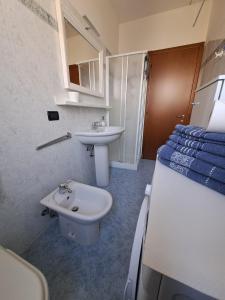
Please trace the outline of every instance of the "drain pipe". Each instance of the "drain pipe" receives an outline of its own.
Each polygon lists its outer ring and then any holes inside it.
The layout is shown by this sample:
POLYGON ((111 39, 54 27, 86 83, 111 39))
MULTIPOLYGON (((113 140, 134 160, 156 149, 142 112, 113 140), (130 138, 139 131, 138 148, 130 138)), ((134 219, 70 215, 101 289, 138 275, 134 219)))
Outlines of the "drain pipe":
POLYGON ((47 208, 44 208, 41 212, 41 216, 44 216, 49 215, 50 218, 58 217, 58 216, 57 212, 54 211, 46 207, 47 208))
POLYGON ((87 145, 87 146, 86 150, 90 152, 90 157, 94 157, 94 145, 87 145))

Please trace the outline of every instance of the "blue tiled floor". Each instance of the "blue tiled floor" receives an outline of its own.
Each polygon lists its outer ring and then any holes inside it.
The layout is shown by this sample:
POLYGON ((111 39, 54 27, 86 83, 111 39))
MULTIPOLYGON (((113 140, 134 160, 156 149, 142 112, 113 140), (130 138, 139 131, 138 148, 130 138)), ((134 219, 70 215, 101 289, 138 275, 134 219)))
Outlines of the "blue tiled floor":
POLYGON ((57 220, 50 226, 23 256, 30 262, 37 267, 43 272, 47 279, 49 287, 51 300, 121 300, 128 271, 131 249, 137 220, 141 204, 144 197, 144 192, 146 184, 151 182, 154 168, 154 161, 142 160, 139 166, 139 172, 119 169, 112 169, 110 186, 106 189, 112 194, 114 200, 111 212, 103 220, 101 228, 101 237, 95 245, 91 246, 81 246, 75 242, 70 241, 61 236, 59 230, 57 220))

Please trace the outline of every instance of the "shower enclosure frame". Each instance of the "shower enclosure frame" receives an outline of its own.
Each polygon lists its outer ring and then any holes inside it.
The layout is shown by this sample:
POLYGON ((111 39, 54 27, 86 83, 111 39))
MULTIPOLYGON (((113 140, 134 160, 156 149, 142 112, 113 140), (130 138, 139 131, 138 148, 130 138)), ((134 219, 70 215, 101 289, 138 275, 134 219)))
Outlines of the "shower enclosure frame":
MULTIPOLYGON (((110 161, 110 165, 113 167, 126 169, 137 170, 139 162, 141 158, 142 154, 143 135, 144 127, 145 109, 146 103, 147 81, 144 74, 145 61, 145 57, 149 51, 138 51, 136 52, 124 53, 116 55, 106 56, 106 105, 113 106, 113 103, 110 103, 110 97, 109 93, 110 89, 109 84, 110 86, 110 77, 109 73, 110 69, 110 59, 117 58, 122 58, 121 67, 121 72, 122 76, 120 77, 126 76, 125 85, 125 89, 124 93, 125 97, 124 115, 126 116, 127 103, 127 98, 126 100, 127 92, 128 62, 128 58, 133 55, 142 55, 141 72, 140 85, 139 89, 138 104, 137 123, 135 147, 134 160, 131 164, 123 161, 110 161), (126 61, 124 69, 124 60, 126 61)), ((126 135, 126 117, 122 121, 122 115, 121 117, 122 112, 120 110, 120 126, 124 126, 125 130, 124 135, 126 135)), ((124 87, 124 83, 122 79, 120 83, 121 92, 120 103, 121 106, 123 100, 122 95, 122 91, 124 87)), ((106 114, 106 120, 108 125, 110 125, 109 122, 110 110, 106 114)), ((123 144, 123 152, 127 151, 126 150, 123 144)), ((122 142, 125 143, 125 138, 122 142)), ((124 152, 123 157, 124 159, 124 152)))
MULTIPOLYGON (((89 89, 93 91, 96 91, 96 79, 95 68, 92 64, 99 61, 98 57, 97 59, 93 59, 85 60, 75 63, 78 65, 78 70, 79 74, 80 84, 82 85, 81 67, 82 64, 88 64, 88 72, 90 85, 89 89)), ((100 87, 100 82, 98 82, 98 90, 100 87)), ((99 69, 99 66, 98 67, 99 69)))

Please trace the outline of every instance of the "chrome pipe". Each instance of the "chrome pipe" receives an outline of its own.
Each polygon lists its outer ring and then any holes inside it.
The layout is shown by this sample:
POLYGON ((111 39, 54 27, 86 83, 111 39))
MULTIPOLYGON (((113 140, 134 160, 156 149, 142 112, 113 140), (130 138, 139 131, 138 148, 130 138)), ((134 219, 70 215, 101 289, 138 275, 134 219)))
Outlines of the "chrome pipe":
POLYGON ((56 139, 50 141, 37 147, 36 146, 36 150, 40 150, 47 147, 63 141, 68 139, 72 138, 72 134, 69 132, 67 132, 67 134, 63 136, 56 139))

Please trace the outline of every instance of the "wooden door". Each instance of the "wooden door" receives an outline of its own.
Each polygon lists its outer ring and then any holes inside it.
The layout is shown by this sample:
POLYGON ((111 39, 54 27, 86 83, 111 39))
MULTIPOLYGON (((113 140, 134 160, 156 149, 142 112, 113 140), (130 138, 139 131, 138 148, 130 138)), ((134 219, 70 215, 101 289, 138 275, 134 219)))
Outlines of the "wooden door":
POLYGON ((198 43, 184 46, 149 52, 150 68, 150 73, 147 92, 147 96, 144 128, 143 151, 143 158, 148 159, 155 159, 159 147, 164 144, 173 130, 176 124, 189 124, 192 108, 192 104, 194 97, 194 92, 196 88, 199 74, 203 51, 204 43, 198 43))
POLYGON ((70 83, 71 82, 75 84, 80 85, 79 70, 79 69, 77 64, 72 64, 74 65, 69 65, 70 83))

